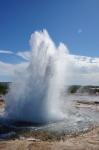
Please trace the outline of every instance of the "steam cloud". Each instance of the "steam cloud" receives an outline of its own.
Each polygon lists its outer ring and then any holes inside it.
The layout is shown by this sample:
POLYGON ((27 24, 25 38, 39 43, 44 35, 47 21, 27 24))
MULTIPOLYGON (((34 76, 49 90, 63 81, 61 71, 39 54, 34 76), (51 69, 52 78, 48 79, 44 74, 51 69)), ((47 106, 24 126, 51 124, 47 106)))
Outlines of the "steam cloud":
POLYGON ((22 121, 26 121, 38 123, 46 122, 63 119, 64 117, 64 113, 62 113, 61 108, 62 95, 62 91, 64 91, 66 81, 69 81, 69 72, 70 66, 69 68, 70 62, 69 54, 68 50, 64 44, 62 42, 57 48, 54 43, 48 34, 46 30, 43 30, 43 32, 36 32, 31 35, 30 42, 31 50, 32 48, 31 54, 29 58, 29 63, 28 67, 21 72, 16 74, 15 82, 11 85, 9 93, 6 96, 6 103, 5 116, 10 119, 15 120, 22 121))

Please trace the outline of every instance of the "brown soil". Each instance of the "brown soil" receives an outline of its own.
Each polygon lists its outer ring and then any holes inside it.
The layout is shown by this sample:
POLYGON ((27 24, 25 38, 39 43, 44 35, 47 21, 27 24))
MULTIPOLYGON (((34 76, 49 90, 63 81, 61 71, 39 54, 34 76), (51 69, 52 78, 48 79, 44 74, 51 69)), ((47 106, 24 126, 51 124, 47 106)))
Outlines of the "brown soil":
POLYGON ((89 132, 75 137, 69 138, 64 139, 64 142, 63 140, 51 142, 45 141, 34 140, 30 139, 30 141, 27 137, 27 139, 20 139, 5 141, 1 141, 0 144, 0 150, 99 150, 99 127, 96 128, 89 132))

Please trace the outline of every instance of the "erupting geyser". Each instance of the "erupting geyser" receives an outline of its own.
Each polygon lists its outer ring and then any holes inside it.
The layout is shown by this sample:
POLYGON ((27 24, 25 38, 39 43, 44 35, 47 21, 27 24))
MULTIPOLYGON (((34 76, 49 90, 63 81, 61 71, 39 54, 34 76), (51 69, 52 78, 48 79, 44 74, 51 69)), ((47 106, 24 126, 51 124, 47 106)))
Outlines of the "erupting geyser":
POLYGON ((48 122, 63 119, 65 115, 63 113, 61 110, 62 92, 64 90, 66 83, 66 79, 68 72, 68 62, 69 64, 68 57, 68 51, 64 44, 61 43, 58 48, 55 45, 48 34, 46 30, 42 31, 44 32, 36 32, 31 35, 30 44, 32 49, 31 53, 28 67, 20 72, 17 76, 14 83, 13 82, 11 86, 9 92, 6 97, 6 103, 5 116, 10 119, 17 121, 25 121, 39 123, 48 122))

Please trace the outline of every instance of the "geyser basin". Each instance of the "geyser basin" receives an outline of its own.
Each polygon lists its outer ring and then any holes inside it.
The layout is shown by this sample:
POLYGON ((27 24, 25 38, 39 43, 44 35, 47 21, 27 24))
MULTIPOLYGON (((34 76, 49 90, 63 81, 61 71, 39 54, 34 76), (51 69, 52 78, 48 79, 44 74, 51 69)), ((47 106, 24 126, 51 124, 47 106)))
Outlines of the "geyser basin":
POLYGON ((69 83, 71 63, 69 56, 68 51, 65 45, 61 44, 57 48, 48 34, 46 30, 42 32, 35 32, 31 37, 30 42, 32 50, 30 56, 28 63, 28 67, 20 71, 15 78, 15 80, 10 87, 9 92, 6 96, 6 104, 5 110, 0 121, 3 127, 8 129, 8 131, 15 132, 23 129, 28 129, 32 131, 46 131, 50 132, 55 133, 55 132, 61 134, 84 131, 90 128, 92 122, 89 116, 81 114, 72 107, 69 102, 67 98, 66 91, 66 87, 69 83), (65 98, 64 95, 64 90, 65 92, 65 98), (35 125, 39 124, 39 126, 35 125))

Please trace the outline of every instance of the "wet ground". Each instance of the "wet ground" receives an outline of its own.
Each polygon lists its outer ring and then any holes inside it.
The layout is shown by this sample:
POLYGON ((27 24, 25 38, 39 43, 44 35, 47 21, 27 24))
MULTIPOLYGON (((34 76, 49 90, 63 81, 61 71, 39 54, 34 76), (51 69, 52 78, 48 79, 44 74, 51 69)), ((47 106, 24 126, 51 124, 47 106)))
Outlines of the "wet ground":
POLYGON ((14 150, 12 149, 17 150, 99 150, 99 127, 98 127, 94 129, 89 132, 83 134, 77 135, 79 136, 68 137, 64 138, 64 139, 48 141, 49 140, 41 141, 43 140, 34 139, 33 137, 27 138, 14 139, 13 141, 13 139, 9 140, 2 140, 0 143, 0 150, 14 150))
MULTIPOLYGON (((74 149, 86 149, 91 150, 95 149, 98 150, 99 148, 99 127, 98 129, 99 123, 99 98, 98 96, 78 95, 69 95, 68 98, 69 103, 67 104, 67 98, 65 102, 65 98, 63 103, 68 105, 68 108, 70 108, 71 105, 72 111, 69 109, 66 109, 65 105, 63 110, 67 115, 67 117, 63 120, 55 123, 51 123, 43 125, 33 125, 25 124, 25 123, 20 125, 20 123, 8 124, 3 120, 2 124, 2 119, 0 119, 0 140, 1 138, 0 145, 0 150, 3 149, 13 149, 13 145, 14 145, 14 149, 27 149, 31 150, 42 149, 40 150, 47 149, 61 149, 65 150, 74 149)), ((0 104, 0 111, 3 112, 4 110, 4 104, 2 101, 0 104)))

